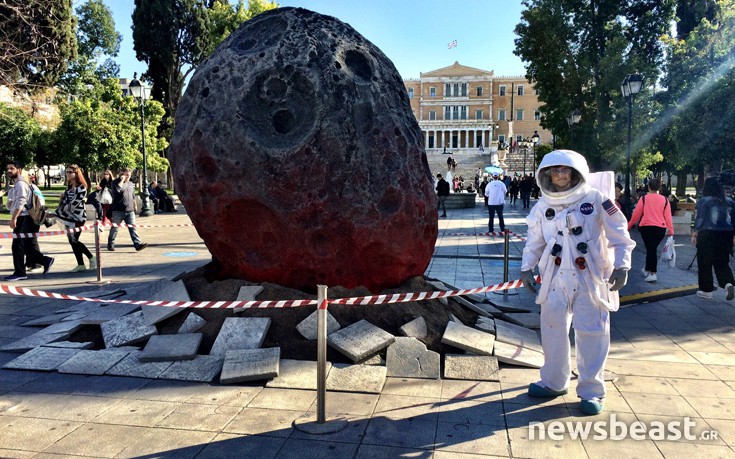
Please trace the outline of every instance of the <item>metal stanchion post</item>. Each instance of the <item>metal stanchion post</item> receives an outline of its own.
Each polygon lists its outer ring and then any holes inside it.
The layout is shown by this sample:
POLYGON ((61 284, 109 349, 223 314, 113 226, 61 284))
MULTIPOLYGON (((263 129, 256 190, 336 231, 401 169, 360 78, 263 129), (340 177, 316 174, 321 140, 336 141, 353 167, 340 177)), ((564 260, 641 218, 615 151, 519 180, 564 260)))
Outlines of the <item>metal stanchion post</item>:
POLYGON ((327 434, 337 432, 343 429, 347 426, 347 420, 343 417, 334 418, 327 421, 326 416, 326 387, 327 319, 327 286, 323 285, 317 285, 317 338, 317 412, 316 417, 308 414, 293 421, 294 427, 304 432, 312 434, 327 434))
POLYGON ((95 241, 95 257, 97 262, 96 273, 97 278, 96 281, 90 281, 87 283, 100 284, 107 284, 111 281, 102 281, 102 272, 100 254, 101 253, 100 246, 99 224, 99 220, 95 219, 94 227, 95 241))
MULTIPOLYGON (((503 281, 504 283, 508 282, 509 278, 509 242, 510 232, 506 229, 504 232, 504 245, 503 268, 503 281)), ((507 289, 506 289, 501 292, 494 292, 497 294, 501 294, 504 296, 512 295, 516 295, 517 293, 515 290, 511 292, 507 289)))

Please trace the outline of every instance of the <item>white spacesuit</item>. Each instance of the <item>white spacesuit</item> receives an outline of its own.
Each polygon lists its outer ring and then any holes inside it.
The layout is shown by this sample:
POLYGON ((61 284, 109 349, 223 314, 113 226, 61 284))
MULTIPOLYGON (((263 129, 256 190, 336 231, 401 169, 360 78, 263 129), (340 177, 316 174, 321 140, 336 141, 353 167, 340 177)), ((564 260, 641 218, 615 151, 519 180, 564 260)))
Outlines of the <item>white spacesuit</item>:
POLYGON ((570 381, 571 363, 569 329, 572 324, 575 331, 576 357, 579 374, 577 393, 582 400, 581 410, 588 415, 602 412, 606 392, 603 374, 610 344, 609 312, 619 308, 618 290, 625 285, 635 242, 629 237, 626 218, 610 199, 588 184, 589 169, 584 156, 570 150, 557 150, 545 155, 536 173, 537 182, 542 191, 542 196, 527 217, 528 235, 522 258, 521 277, 528 288, 534 292, 533 269, 538 265, 542 283, 535 301, 541 305, 541 333, 545 362, 540 372, 542 380, 529 386, 529 395, 539 397, 553 397, 566 393, 570 381))

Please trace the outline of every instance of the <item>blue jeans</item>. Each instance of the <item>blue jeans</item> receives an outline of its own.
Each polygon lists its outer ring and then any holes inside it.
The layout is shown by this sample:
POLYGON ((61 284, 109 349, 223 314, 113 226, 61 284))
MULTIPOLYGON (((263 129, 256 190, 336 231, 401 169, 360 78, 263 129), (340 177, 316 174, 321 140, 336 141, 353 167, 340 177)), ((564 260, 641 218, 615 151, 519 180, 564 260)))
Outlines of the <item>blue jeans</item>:
MULTIPOLYGON (((135 213, 131 211, 130 212, 122 211, 112 211, 112 223, 118 224, 124 221, 127 224, 131 225, 135 224, 135 213)), ((131 239, 136 249, 142 243, 135 228, 131 227, 128 228, 131 239)), ((110 229, 108 236, 108 248, 113 247, 114 249, 114 242, 119 228, 113 226, 110 229)))

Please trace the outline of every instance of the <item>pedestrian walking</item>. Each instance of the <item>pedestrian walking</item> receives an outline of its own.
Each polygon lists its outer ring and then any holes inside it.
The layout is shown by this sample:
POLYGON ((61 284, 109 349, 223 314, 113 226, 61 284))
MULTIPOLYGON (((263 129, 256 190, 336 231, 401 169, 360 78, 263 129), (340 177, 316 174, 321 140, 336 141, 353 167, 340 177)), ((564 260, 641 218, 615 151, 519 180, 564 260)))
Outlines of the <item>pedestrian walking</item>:
POLYGON ((648 181, 648 193, 642 197, 634 210, 628 225, 628 231, 637 224, 643 240, 646 252, 646 261, 642 273, 646 282, 657 282, 657 263, 658 259, 657 250, 658 246, 665 236, 674 236, 672 217, 668 199, 660 194, 661 182, 657 177, 648 181))
MULTIPOLYGON (((130 181, 131 170, 128 168, 123 168, 116 179, 112 181, 110 188, 111 188, 113 200, 111 207, 113 224, 118 224, 124 221, 127 225, 135 225, 135 219, 136 204, 134 192, 134 186, 130 181)), ((140 251, 146 248, 148 244, 141 241, 134 227, 129 226, 128 230, 136 251, 140 251)), ((115 225, 109 230, 107 247, 108 251, 115 251, 115 245, 114 245, 118 230, 115 225)))
POLYGON ((709 177, 705 179, 702 193, 703 197, 697 201, 694 227, 691 237, 691 243, 697 247, 698 279, 699 290, 695 294, 700 297, 707 299, 713 298, 714 285, 712 272, 713 270, 720 286, 726 290, 726 300, 731 301, 735 296, 733 273, 729 265, 729 258, 733 250, 735 231, 735 200, 725 196, 722 186, 716 177, 709 177))
POLYGON ((449 183, 443 178, 442 174, 437 174, 437 183, 436 188, 438 200, 438 205, 437 212, 441 208, 443 213, 439 216, 443 218, 447 216, 446 213, 445 201, 450 192, 449 183))
POLYGON ((501 232, 505 232, 505 224, 503 214, 504 203, 507 190, 506 186, 496 173, 492 181, 486 186, 485 195, 487 197, 489 217, 488 225, 489 229, 489 232, 494 232, 494 216, 496 212, 498 216, 499 225, 501 232))
POLYGON ((527 175, 523 177, 523 178, 519 184, 519 188, 521 196, 523 206, 524 210, 530 208, 530 200, 531 192, 533 188, 533 182, 531 178, 527 175))
POLYGON ((527 217, 528 235, 522 257, 521 280, 530 291, 537 294, 536 301, 541 307, 541 337, 544 356, 544 363, 540 370, 540 381, 529 384, 528 393, 530 397, 553 398, 567 393, 571 375, 571 353, 569 331, 573 323, 578 375, 577 394, 581 401, 580 408, 583 414, 593 415, 603 411, 606 391, 603 375, 610 344, 609 311, 619 309, 618 290, 625 285, 635 243, 629 236, 626 219, 613 202, 587 183, 589 169, 584 156, 569 150, 555 150, 543 157, 536 175, 542 196, 527 217), (543 282, 537 292, 533 272, 537 265, 543 282))
MULTIPOLYGON (((62 195, 58 206, 54 214, 56 218, 62 222, 67 229, 77 228, 83 226, 86 222, 86 214, 85 205, 87 193, 87 183, 81 168, 74 163, 66 167, 67 188, 62 195)), ((87 270, 83 259, 83 255, 87 257, 89 261, 89 270, 96 270, 97 266, 97 261, 85 244, 80 241, 81 232, 69 232, 67 236, 78 265, 70 271, 73 272, 79 272, 87 270)))

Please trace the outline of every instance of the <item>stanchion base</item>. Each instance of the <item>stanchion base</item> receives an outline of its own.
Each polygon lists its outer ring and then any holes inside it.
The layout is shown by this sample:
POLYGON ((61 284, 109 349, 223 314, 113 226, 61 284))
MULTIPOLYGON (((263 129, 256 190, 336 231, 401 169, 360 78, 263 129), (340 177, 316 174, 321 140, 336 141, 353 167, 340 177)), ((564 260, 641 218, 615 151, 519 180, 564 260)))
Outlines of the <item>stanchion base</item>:
POLYGON ((107 280, 96 280, 92 281, 86 281, 85 283, 89 284, 106 285, 111 283, 111 281, 107 280))
POLYGON ((494 291, 493 293, 497 295, 502 295, 511 296, 518 295, 518 292, 516 291, 509 291, 505 290, 507 291, 494 291))
MULTIPOLYGON (((619 378, 617 374, 612 372, 608 370, 605 370, 603 376, 604 381, 609 382, 614 382, 618 381, 619 378)), ((576 368, 572 370, 572 374, 578 377, 579 376, 578 371, 576 368)))
POLYGON ((319 435, 329 434, 338 432, 346 428, 348 424, 347 418, 339 417, 328 419, 322 423, 317 422, 317 418, 315 414, 308 414, 293 420, 293 426, 297 429, 308 434, 319 435))

